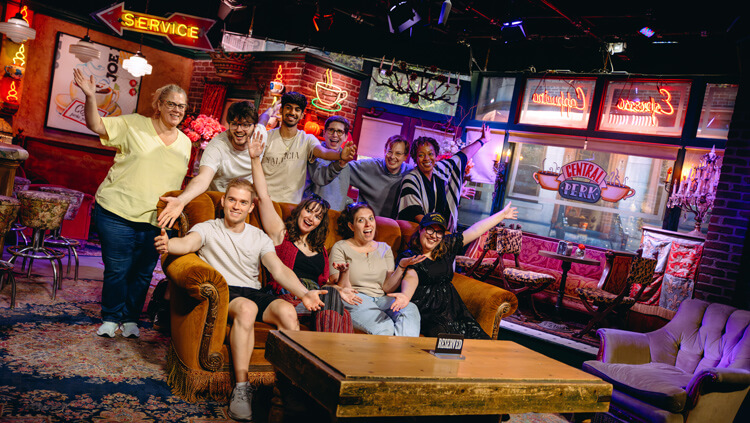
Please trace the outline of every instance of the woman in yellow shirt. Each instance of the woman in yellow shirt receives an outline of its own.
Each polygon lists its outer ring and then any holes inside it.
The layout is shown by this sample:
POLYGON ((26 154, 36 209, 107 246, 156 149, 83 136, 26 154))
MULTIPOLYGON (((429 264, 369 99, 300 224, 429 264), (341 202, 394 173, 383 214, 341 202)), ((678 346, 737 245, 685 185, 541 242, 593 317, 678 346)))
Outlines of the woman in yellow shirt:
POLYGON ((176 85, 167 85, 155 91, 152 104, 155 114, 151 117, 134 114, 117 117, 100 117, 97 109, 96 84, 93 76, 88 78, 78 69, 74 69, 74 80, 85 96, 85 114, 87 127, 99 136, 103 145, 117 148, 114 163, 96 193, 93 221, 101 242, 104 267, 104 281, 102 291, 102 323, 96 334, 113 338, 118 327, 124 337, 139 337, 139 330, 137 324, 147 293, 158 257, 153 240, 160 232, 156 218, 156 206, 159 197, 168 191, 179 189, 186 173, 191 149, 190 140, 177 127, 183 119, 187 105, 186 91, 176 85))

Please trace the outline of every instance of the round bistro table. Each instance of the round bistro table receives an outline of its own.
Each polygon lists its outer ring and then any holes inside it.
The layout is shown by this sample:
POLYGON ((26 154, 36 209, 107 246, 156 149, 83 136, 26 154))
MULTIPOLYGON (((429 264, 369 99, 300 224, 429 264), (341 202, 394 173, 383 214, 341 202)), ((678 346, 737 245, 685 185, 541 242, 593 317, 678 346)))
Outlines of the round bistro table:
POLYGON ((573 255, 566 255, 558 254, 555 252, 542 250, 538 252, 540 256, 556 259, 561 261, 562 274, 559 287, 558 295, 555 307, 558 319, 562 320, 563 300, 566 285, 566 281, 568 272, 571 268, 573 263, 576 263, 595 266, 599 266, 602 264, 599 261, 583 257, 584 258, 577 257, 573 255))

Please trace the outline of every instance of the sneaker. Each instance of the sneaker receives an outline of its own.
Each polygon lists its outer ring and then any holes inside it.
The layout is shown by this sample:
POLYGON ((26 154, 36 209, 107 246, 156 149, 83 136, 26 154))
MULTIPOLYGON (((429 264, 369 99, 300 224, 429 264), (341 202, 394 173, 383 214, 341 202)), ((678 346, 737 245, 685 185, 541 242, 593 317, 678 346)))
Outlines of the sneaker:
POLYGON ((121 325, 122 336, 127 337, 138 338, 140 334, 138 329, 137 323, 133 322, 128 322, 121 325))
POLYGON ((235 387, 232 392, 227 414, 234 420, 239 421, 252 421, 252 414, 251 405, 253 392, 254 388, 248 384, 241 387, 235 387))
POLYGON ((115 337, 115 333, 118 328, 118 324, 114 322, 106 321, 97 329, 97 335, 102 336, 113 338, 115 337))

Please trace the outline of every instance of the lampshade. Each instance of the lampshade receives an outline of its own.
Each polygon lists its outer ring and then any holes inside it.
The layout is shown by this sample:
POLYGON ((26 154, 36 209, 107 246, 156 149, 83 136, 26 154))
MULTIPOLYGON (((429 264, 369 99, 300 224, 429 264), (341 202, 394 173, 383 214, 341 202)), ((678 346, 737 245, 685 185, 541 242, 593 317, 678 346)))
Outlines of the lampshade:
POLYGON ((84 63, 86 63, 92 60, 99 58, 101 54, 99 50, 93 44, 87 34, 83 39, 76 43, 69 46, 69 52, 74 55, 79 60, 84 63))
POLYGON ((152 71, 152 67, 147 61, 139 50, 136 54, 127 59, 123 61, 123 66, 129 73, 135 77, 140 77, 144 75, 150 75, 152 71))
POLYGON ((0 33, 3 33, 15 43, 22 43, 30 39, 35 39, 36 34, 36 30, 30 28, 28 23, 23 18, 22 14, 18 13, 6 22, 0 22, 0 33))

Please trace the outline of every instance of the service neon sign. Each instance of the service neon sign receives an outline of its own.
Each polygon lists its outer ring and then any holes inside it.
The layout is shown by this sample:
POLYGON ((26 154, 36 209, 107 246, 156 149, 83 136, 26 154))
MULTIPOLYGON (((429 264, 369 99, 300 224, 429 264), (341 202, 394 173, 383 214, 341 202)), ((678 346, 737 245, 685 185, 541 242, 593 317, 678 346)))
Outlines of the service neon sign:
POLYGON ((585 93, 582 87, 579 86, 575 88, 575 98, 572 97, 570 92, 558 95, 550 95, 546 89, 543 93, 534 93, 532 96, 532 102, 536 104, 548 106, 554 106, 560 108, 561 115, 565 115, 569 117, 572 110, 584 112, 587 110, 587 106, 585 93))
POLYGON ((95 13, 97 17, 119 35, 123 35, 123 30, 127 30, 166 37, 173 45, 208 51, 214 51, 207 36, 208 31, 214 25, 215 20, 178 13, 172 13, 169 17, 165 18, 138 12, 126 10, 123 3, 119 3, 95 13))

